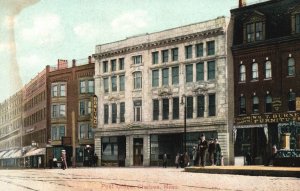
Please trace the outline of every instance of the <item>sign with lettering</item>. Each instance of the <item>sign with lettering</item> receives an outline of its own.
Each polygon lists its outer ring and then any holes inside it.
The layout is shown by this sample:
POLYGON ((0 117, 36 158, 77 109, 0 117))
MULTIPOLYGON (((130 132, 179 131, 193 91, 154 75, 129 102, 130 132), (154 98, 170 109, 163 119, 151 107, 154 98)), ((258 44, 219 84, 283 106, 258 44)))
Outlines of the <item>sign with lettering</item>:
POLYGON ((255 115, 236 117, 235 120, 235 125, 239 125, 256 124, 277 123, 287 123, 292 120, 293 121, 300 121, 300 113, 276 113, 272 114, 255 115))
POLYGON ((300 97, 296 97, 296 111, 300 111, 300 97))
POLYGON ((92 98, 92 111, 91 118, 92 126, 93 128, 97 128, 97 121, 98 117, 97 119, 98 115, 97 117, 98 114, 97 109, 98 103, 98 99, 96 95, 95 94, 92 98))

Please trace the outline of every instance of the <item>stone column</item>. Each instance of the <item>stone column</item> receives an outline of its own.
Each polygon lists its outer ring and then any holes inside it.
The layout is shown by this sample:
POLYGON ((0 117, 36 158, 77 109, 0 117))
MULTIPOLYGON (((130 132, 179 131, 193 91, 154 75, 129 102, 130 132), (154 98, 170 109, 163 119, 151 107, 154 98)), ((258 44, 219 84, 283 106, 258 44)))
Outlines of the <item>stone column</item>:
POLYGON ((95 141, 94 145, 95 143, 94 148, 95 146, 95 153, 97 154, 98 158, 98 166, 101 166, 101 157, 102 159, 101 152, 102 147, 101 143, 101 139, 102 138, 99 137, 95 138, 94 142, 95 141))
POLYGON ((145 135, 143 141, 143 166, 150 166, 150 148, 151 150, 150 145, 150 135, 145 135))
POLYGON ((282 136, 282 148, 286 149, 290 149, 290 135, 292 134, 288 133, 283 133, 282 136))
POLYGON ((131 147, 133 146, 132 143, 132 136, 126 136, 126 154, 125 165, 126 167, 134 165, 133 164, 133 156, 131 147))

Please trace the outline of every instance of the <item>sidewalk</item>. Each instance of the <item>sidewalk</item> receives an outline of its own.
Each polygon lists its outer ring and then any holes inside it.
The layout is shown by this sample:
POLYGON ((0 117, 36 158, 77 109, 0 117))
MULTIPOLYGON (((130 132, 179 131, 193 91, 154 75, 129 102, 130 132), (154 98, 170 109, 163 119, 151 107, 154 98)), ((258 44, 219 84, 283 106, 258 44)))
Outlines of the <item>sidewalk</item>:
POLYGON ((300 167, 283 167, 263 166, 207 166, 203 167, 186 167, 185 170, 187 172, 201 173, 222 174, 230 174, 241 175, 260 176, 266 176, 287 177, 295 177, 300 178, 300 167))

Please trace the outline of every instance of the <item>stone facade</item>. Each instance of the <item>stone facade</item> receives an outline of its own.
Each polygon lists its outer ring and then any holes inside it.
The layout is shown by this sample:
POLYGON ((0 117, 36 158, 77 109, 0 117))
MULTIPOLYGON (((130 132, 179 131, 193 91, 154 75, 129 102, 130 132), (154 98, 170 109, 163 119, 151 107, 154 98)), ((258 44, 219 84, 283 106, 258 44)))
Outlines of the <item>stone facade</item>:
POLYGON ((98 98, 98 128, 95 135, 95 144, 96 152, 102 165, 120 163, 125 160, 125 166, 140 165, 148 166, 159 164, 162 152, 167 152, 171 166, 176 152, 183 152, 184 134, 184 104, 186 104, 187 120, 186 119, 187 151, 191 152, 192 147, 196 144, 201 133, 205 133, 207 138, 218 137, 226 165, 230 163, 231 150, 230 141, 231 133, 229 124, 233 124, 229 112, 228 104, 232 102, 232 91, 228 92, 232 78, 228 73, 231 69, 228 45, 232 40, 227 31, 230 25, 228 18, 220 17, 219 18, 203 22, 154 33, 131 37, 121 41, 96 46, 96 52, 94 56, 96 60, 95 69, 95 93, 98 98), (167 141, 169 145, 164 148, 162 141, 167 141), (177 137, 168 141, 168 135, 177 137), (177 144, 173 149, 171 144, 177 144), (122 150, 124 144, 125 154, 122 150))

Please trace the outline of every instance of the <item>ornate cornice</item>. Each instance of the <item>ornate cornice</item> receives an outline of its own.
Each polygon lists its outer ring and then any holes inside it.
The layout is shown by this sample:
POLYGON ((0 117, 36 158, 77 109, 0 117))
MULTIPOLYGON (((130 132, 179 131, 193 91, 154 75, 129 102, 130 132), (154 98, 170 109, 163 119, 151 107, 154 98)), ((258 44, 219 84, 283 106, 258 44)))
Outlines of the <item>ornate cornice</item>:
POLYGON ((185 35, 180 36, 152 42, 145 43, 127 47, 122 48, 109 51, 95 54, 92 56, 97 59, 110 57, 119 55, 126 54, 137 51, 146 50, 161 47, 180 43, 192 41, 196 39, 203 38, 207 38, 211 36, 215 36, 225 34, 223 29, 224 28, 220 27, 218 28, 204 31, 185 35))

